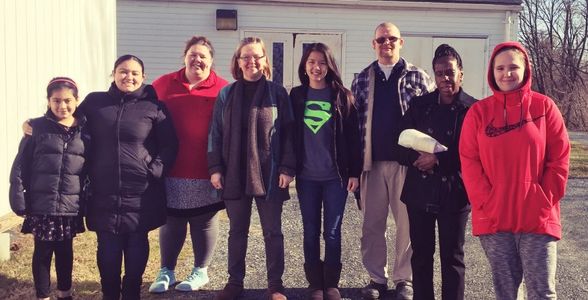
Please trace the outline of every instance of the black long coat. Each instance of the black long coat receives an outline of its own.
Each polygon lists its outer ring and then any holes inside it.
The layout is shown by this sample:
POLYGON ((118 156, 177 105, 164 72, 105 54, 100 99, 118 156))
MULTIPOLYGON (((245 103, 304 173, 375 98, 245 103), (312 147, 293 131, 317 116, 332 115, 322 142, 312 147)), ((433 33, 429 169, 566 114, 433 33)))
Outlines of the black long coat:
POLYGON ((139 231, 148 231, 163 225, 166 220, 166 202, 162 177, 173 164, 177 153, 177 140, 171 119, 163 103, 157 100, 157 95, 151 85, 144 85, 133 93, 123 94, 113 83, 107 92, 97 92, 89 94, 77 110, 87 118, 87 126, 92 142, 88 158, 92 195, 87 204, 86 221, 89 229, 95 231, 104 231, 118 234, 139 231))
POLYGON ((401 196, 401 200, 408 206, 430 212, 456 212, 470 209, 469 204, 460 171, 461 167, 459 159, 458 144, 464 117, 470 105, 477 101, 461 89, 455 102, 449 105, 439 104, 439 91, 435 90, 434 92, 412 99, 408 110, 402 118, 399 132, 405 129, 416 129, 431 136, 444 145, 448 147, 448 151, 436 154, 439 163, 434 169, 432 175, 421 171, 412 165, 420 155, 417 151, 398 146, 398 162, 408 167, 406 178, 401 196))

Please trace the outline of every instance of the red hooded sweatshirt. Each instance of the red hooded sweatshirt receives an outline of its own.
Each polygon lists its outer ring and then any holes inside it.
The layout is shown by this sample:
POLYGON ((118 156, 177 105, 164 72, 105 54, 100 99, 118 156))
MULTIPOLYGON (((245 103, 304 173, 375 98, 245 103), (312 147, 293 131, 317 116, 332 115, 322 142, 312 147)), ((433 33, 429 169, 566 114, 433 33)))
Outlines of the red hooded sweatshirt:
POLYGON ((488 81, 494 94, 472 105, 465 118, 459 144, 463 180, 472 206, 473 235, 493 234, 499 232, 547 234, 561 240, 560 206, 559 201, 564 195, 568 175, 570 147, 569 140, 562 116, 552 99, 544 95, 531 91, 531 68, 526 50, 518 42, 505 42, 496 46, 493 52, 488 70, 488 81), (504 47, 517 47, 527 58, 523 82, 519 88, 508 92, 499 91, 495 81, 492 65, 497 52, 504 47))

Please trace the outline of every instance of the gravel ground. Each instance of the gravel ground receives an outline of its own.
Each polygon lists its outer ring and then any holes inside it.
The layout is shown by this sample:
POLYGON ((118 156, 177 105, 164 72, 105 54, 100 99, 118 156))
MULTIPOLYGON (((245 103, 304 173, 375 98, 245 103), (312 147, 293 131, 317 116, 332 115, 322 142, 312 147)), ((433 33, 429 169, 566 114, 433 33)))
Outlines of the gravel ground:
MULTIPOLYGON (((559 299, 588 299, 588 205, 587 197, 588 178, 570 178, 566 196, 561 203, 561 210, 563 229, 563 238, 558 244, 557 288, 559 299)), ((368 283, 369 279, 361 263, 360 240, 361 217, 354 200, 351 196, 348 201, 343 224, 343 270, 340 283, 342 296, 346 299, 360 299, 360 289, 368 283)), ((290 300, 305 299, 307 284, 303 273, 302 234, 302 226, 298 203, 294 190, 292 190, 293 199, 285 202, 283 216, 283 228, 286 250, 286 270, 283 277, 287 295, 290 300)), ((144 279, 142 299, 211 299, 224 285, 228 277, 226 270, 228 220, 223 210, 221 214, 221 228, 217 249, 209 270, 211 281, 202 291, 187 293, 172 291, 159 295, 148 294, 148 287, 156 274, 145 273, 144 279)), ((494 299, 490 270, 478 239, 471 235, 471 227, 468 222, 465 248, 466 258, 466 299, 494 299)), ((251 224, 244 295, 241 300, 264 299, 266 283, 264 244, 257 214, 254 210, 251 224)), ((96 279, 75 283, 77 290, 84 290, 90 299, 99 299, 100 284, 96 279)), ((32 288, 32 282, 19 283, 5 276, 0 265, 0 277, 10 287, 0 286, 0 295, 10 294, 17 291, 8 290, 26 286, 32 288)), ((191 255, 187 255, 178 261, 179 281, 191 269, 192 261, 191 255)), ((570 138, 588 145, 588 132, 570 132, 570 138)), ((440 278, 439 263, 437 258, 435 275, 436 293, 440 300, 440 278)), ((155 250, 150 257, 150 264, 158 264, 159 260, 158 254, 155 250)), ((8 299, 24 299, 21 291, 8 299)), ((191 251, 188 240, 182 251, 191 251)), ((393 253, 393 243, 389 241, 389 253, 393 253)), ((393 232, 394 226, 390 218, 390 232, 393 232)))
MULTIPOLYGON (((588 220, 586 216, 588 211, 588 203, 585 199, 588 179, 570 179, 566 196, 562 203, 563 238, 558 244, 557 290, 560 299, 588 299, 588 220)), ((343 225, 343 252, 344 266, 340 285, 342 296, 347 299, 361 299, 360 289, 368 283, 369 279, 361 263, 360 240, 361 215, 357 209, 354 198, 349 198, 343 225)), ((297 199, 293 199, 285 203, 283 215, 283 227, 286 249, 286 271, 283 278, 288 299, 305 299, 306 282, 303 274, 302 227, 297 199)), ((468 223, 465 248, 466 258, 466 299, 493 299, 493 291, 490 270, 482 249, 477 238, 471 236, 471 227, 468 223)), ((247 275, 245 281, 246 291, 241 299, 263 299, 266 287, 265 258, 261 230, 255 210, 253 216, 247 260, 247 275)), ((211 299, 216 292, 222 288, 227 278, 226 271, 226 243, 227 221, 223 212, 221 235, 213 264, 210 268, 211 283, 207 286, 207 290, 188 294, 182 294, 175 292, 158 296, 151 296, 152 299, 211 299)), ((440 280, 438 275, 435 280, 436 294, 440 296, 440 280)), ((436 275, 440 274, 438 258, 436 264, 436 275)), ((390 250, 393 245, 389 243, 390 250)))

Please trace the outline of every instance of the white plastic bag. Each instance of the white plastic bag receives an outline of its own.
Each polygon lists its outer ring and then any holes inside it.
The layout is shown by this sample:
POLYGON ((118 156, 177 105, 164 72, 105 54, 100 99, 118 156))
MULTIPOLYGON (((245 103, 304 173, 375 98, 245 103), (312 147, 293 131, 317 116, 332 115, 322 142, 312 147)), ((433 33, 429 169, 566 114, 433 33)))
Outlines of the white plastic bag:
POLYGON ((447 147, 441 144, 435 139, 428 135, 415 129, 407 129, 402 131, 399 137, 398 144, 404 147, 413 149, 419 151, 430 153, 435 153, 447 151, 448 149, 447 147))

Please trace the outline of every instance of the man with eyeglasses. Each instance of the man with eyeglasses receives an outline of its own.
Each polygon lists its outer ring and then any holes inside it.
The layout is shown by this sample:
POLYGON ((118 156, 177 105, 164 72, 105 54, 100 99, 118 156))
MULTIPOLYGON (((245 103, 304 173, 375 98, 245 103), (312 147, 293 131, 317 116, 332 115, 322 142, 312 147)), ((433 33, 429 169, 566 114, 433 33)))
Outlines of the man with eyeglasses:
POLYGON ((395 156, 396 132, 401 117, 408 108, 411 98, 426 94, 434 90, 434 81, 421 69, 411 64, 400 56, 400 50, 404 43, 399 30, 393 23, 385 22, 376 27, 372 46, 376 53, 378 59, 360 72, 353 82, 352 89, 358 109, 363 149, 363 170, 360 183, 361 208, 363 216, 361 247, 363 264, 370 276, 370 283, 361 291, 364 299, 383 299, 388 289, 388 263, 386 235, 388 214, 390 209, 396 224, 395 257, 392 273, 396 299, 413 299, 411 260, 412 250, 410 245, 409 224, 406 206, 400 201, 400 197, 406 173, 406 167, 399 165, 395 156))

